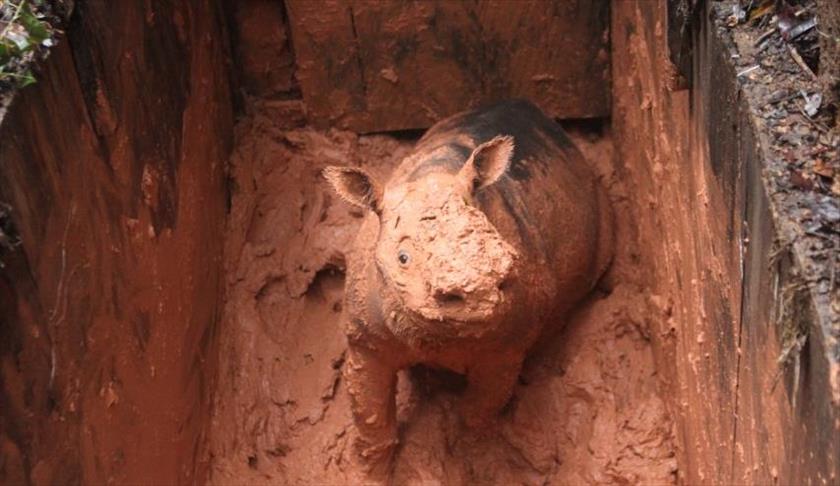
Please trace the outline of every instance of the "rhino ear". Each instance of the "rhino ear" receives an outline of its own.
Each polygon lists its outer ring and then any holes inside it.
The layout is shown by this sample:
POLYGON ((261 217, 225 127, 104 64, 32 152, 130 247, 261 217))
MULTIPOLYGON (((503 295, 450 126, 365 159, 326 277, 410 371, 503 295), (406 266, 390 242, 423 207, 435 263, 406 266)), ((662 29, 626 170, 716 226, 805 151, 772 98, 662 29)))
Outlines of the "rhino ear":
POLYGON ((460 171, 459 176, 473 192, 496 183, 507 171, 511 163, 514 148, 513 137, 505 135, 496 137, 476 147, 460 171))
POLYGON ((383 192, 381 187, 377 181, 362 169, 347 167, 329 166, 323 170, 322 174, 340 197, 349 203, 359 208, 373 211, 378 214, 381 212, 381 207, 383 192))

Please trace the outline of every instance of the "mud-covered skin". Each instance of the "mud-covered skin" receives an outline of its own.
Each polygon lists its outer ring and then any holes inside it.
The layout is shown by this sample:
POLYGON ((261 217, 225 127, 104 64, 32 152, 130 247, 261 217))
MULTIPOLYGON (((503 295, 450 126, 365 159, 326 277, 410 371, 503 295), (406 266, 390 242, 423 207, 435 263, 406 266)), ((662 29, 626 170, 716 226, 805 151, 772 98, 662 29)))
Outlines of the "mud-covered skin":
POLYGON ((370 208, 348 259, 346 300, 349 353, 346 373, 362 458, 373 470, 385 475, 397 437, 394 399, 397 370, 419 363, 449 369, 466 375, 468 384, 461 413, 468 426, 485 425, 509 400, 524 357, 550 317, 568 311, 590 291, 612 258, 612 217, 605 193, 561 128, 526 101, 509 101, 483 109, 456 115, 433 126, 418 143, 414 152, 401 163, 383 189, 372 180, 345 180, 349 185, 333 182, 341 196, 370 208), (508 160, 501 134, 512 137, 514 149, 508 160))

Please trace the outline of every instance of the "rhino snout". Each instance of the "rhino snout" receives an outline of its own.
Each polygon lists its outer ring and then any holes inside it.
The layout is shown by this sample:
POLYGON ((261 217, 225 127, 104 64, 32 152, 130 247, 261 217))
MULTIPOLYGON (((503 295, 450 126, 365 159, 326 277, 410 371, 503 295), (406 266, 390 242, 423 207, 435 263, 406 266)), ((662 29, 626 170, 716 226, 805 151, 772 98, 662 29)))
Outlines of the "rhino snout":
POLYGON ((474 285, 455 286, 449 285, 441 285, 439 281, 437 285, 432 284, 432 295, 435 301, 441 305, 450 305, 463 304, 467 301, 469 294, 489 294, 496 295, 506 290, 510 285, 512 281, 512 275, 506 273, 494 284, 487 285, 483 291, 474 285), (471 288, 468 291, 467 287, 471 288))
POLYGON ((436 302, 441 305, 456 305, 465 303, 465 297, 463 292, 458 290, 448 290, 437 288, 433 292, 433 296, 436 302))
POLYGON ((512 265, 505 265, 497 272, 470 272, 466 274, 459 272, 455 274, 445 274, 431 280, 428 284, 428 291, 435 307, 446 314, 450 312, 460 313, 465 312, 472 314, 476 312, 485 316, 502 301, 505 290, 509 288, 513 278, 512 265))

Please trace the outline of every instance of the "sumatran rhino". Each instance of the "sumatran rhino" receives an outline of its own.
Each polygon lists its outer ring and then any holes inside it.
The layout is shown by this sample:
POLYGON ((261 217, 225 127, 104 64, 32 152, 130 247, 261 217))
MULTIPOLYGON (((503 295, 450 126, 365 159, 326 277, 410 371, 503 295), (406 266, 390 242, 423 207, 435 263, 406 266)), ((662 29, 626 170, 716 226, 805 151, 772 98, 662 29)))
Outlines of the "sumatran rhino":
POLYGON ((456 115, 431 127, 384 185, 359 168, 328 167, 323 174, 342 198, 367 212, 353 250, 349 252, 345 303, 349 349, 346 374, 358 436, 357 445, 362 460, 374 468, 386 467, 396 443, 395 390, 397 371, 415 364, 446 368, 465 375, 467 380, 460 413, 469 426, 481 426, 498 413, 511 396, 525 356, 547 323, 571 308, 591 291, 612 257, 612 216, 607 197, 584 159, 561 128, 528 101, 509 101, 456 115))

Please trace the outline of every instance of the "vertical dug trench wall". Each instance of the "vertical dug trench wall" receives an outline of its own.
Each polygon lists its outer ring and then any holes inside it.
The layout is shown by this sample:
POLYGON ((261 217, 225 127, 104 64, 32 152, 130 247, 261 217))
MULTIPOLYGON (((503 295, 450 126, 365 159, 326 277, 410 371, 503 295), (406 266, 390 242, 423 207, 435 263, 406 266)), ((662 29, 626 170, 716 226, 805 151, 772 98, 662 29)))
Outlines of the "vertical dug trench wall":
POLYGON ((77 1, 64 38, 52 51, 35 85, 17 94, 5 114, 0 132, 0 195, 13 209, 12 218, 22 243, 16 251, 4 254, 0 282, 0 466, 5 484, 190 483, 202 479, 204 466, 199 461, 209 409, 222 276, 220 267, 225 211, 225 165, 232 138, 232 114, 224 17, 216 1, 160 2, 77 1))
MULTIPOLYGON (((773 313, 785 296, 775 291, 796 275, 796 258, 773 258, 778 231, 765 186, 761 137, 750 117, 723 34, 713 27, 707 2, 587 1, 380 2, 271 0, 155 2, 79 1, 35 84, 17 93, 0 120, 0 201, 11 205, 11 224, 23 244, 0 255, 0 480, 10 484, 343 482, 354 477, 348 464, 352 429, 341 371, 345 345, 339 327, 345 254, 360 218, 324 189, 317 170, 325 164, 363 165, 384 179, 422 129, 461 109, 508 97, 527 97, 564 122, 607 188, 616 211, 619 247, 614 268, 602 288, 560 332, 539 345, 526 367, 513 399, 491 439, 476 440, 458 429, 453 380, 431 374, 401 381, 402 444, 394 474, 398 482, 439 478, 451 484, 499 481, 538 483, 647 482, 697 484, 836 484, 840 421, 833 395, 840 379, 826 342, 813 333, 797 368, 777 371, 784 333, 773 313)), ((799 318, 817 323, 815 306, 805 295, 799 318)))
MULTIPOLYGON (((664 387, 670 391, 670 409, 678 431, 680 476, 688 484, 836 484, 840 475, 840 421, 838 395, 840 355, 836 348, 837 287, 829 289, 835 308, 819 298, 820 279, 802 285, 803 270, 796 245, 786 245, 790 234, 804 231, 787 222, 787 235, 780 230, 788 214, 780 210, 779 173, 769 170, 774 161, 768 145, 767 128, 755 115, 767 97, 752 97, 737 77, 736 58, 728 30, 719 28, 733 5, 699 1, 676 1, 660 5, 655 2, 612 2, 613 122, 617 150, 626 176, 632 183, 638 221, 638 235, 645 269, 652 272, 649 302, 659 317, 652 321, 651 334, 664 387), (788 344, 789 328, 801 326, 809 336, 795 366, 780 367, 779 358, 788 344)), ((823 265, 836 265, 830 257, 823 265)))

